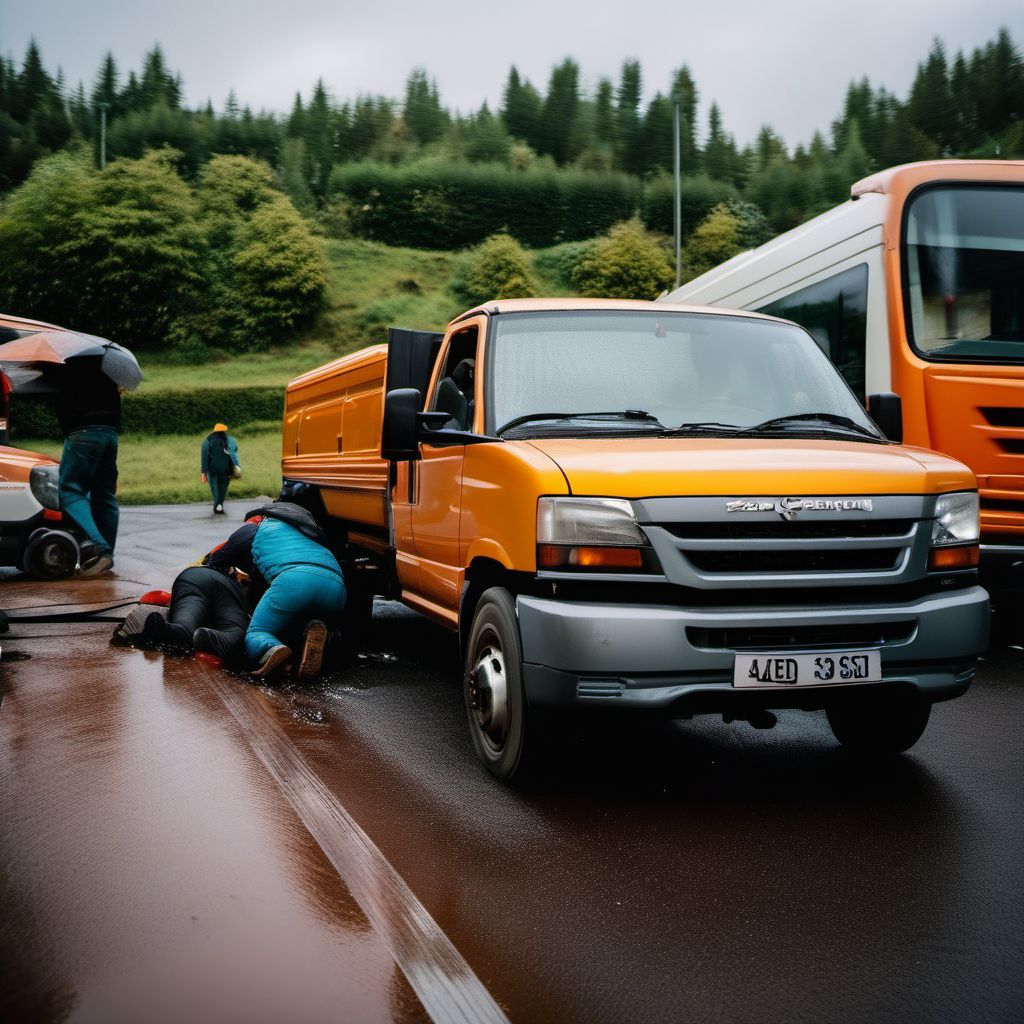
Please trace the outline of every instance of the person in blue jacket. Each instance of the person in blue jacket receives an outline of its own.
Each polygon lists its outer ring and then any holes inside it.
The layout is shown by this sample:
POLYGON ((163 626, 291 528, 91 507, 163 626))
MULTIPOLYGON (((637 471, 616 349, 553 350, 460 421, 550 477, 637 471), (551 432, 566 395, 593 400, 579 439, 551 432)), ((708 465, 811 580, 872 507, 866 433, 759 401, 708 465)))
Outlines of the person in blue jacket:
POLYGON ((303 680, 313 678, 319 673, 329 628, 338 625, 347 598, 344 576, 338 561, 326 545, 326 536, 308 511, 290 502, 275 502, 248 513, 247 522, 204 559, 208 567, 234 566, 268 584, 254 611, 244 638, 245 653, 255 668, 251 674, 261 679, 271 675, 292 657, 293 647, 301 641, 302 649, 296 676, 303 680))
POLYGON ((227 424, 217 423, 210 434, 204 440, 201 447, 201 481, 209 485, 213 501, 213 510, 215 514, 224 514, 224 504, 231 479, 241 471, 236 440, 229 435, 227 424))

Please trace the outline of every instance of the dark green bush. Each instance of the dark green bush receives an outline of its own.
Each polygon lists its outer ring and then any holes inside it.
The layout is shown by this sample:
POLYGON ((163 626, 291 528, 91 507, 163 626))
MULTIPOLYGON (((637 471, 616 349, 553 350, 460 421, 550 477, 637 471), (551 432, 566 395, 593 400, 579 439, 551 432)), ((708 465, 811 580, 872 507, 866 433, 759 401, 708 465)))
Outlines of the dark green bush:
MULTIPOLYGON (((156 391, 125 395, 122 402, 122 434, 171 434, 208 433, 214 423, 222 421, 234 427, 260 421, 280 421, 283 413, 283 389, 278 387, 251 387, 242 388, 205 389, 198 391, 156 391)), ((14 443, 20 438, 42 438, 57 439, 62 436, 52 407, 45 401, 14 398, 11 407, 11 430, 14 443)))
POLYGON ((499 164, 475 165, 426 162, 399 167, 368 163, 339 166, 332 173, 331 190, 346 197, 351 233, 388 244, 430 249, 454 249, 474 245, 502 229, 526 246, 540 247, 563 241, 592 237, 633 214, 639 195, 637 180, 625 175, 580 171, 559 171, 545 167, 516 171, 499 164))
MULTIPOLYGON (((701 175, 683 178, 680 184, 682 231, 684 241, 717 205, 739 198, 734 185, 701 175)), ((641 219, 649 229, 665 234, 672 235, 674 231, 674 215, 673 182, 671 176, 664 175, 653 179, 645 185, 641 206, 641 219)))

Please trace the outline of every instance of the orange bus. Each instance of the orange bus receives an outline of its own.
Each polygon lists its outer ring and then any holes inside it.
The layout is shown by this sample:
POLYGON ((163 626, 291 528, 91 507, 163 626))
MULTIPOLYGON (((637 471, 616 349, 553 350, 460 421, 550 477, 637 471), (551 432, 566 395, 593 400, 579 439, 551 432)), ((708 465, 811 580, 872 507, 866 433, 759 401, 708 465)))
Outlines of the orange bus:
POLYGON ((755 310, 795 321, 807 329, 891 435, 901 431, 905 443, 944 452, 967 464, 976 473, 980 490, 983 564, 995 584, 1003 583, 1009 566, 1024 559, 1024 161, 946 160, 905 165, 882 171, 852 185, 851 200, 754 250, 743 253, 667 295, 665 301, 755 310))

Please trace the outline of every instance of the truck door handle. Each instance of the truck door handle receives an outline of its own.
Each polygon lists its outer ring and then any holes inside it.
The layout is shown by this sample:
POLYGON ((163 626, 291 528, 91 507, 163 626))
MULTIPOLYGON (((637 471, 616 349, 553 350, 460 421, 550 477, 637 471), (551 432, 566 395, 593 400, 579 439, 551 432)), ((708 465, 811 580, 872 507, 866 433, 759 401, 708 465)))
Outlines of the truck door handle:
POLYGON ((342 435, 338 434, 337 437, 337 452, 342 454, 343 448, 342 435))

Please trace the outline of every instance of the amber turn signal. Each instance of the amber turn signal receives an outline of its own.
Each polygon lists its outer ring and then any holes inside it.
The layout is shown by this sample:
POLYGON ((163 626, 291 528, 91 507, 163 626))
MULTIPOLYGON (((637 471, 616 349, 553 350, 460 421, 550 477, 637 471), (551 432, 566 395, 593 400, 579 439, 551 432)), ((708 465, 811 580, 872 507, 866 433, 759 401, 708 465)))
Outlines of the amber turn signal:
POLYGON ((538 548, 538 566, 543 569, 587 569, 638 570, 644 567, 643 551, 639 548, 584 546, 568 546, 541 544, 538 548))
POLYGON ((979 563, 980 550, 977 545, 961 545, 957 546, 931 548, 929 563, 929 571, 941 571, 957 569, 967 569, 977 567, 979 563))

